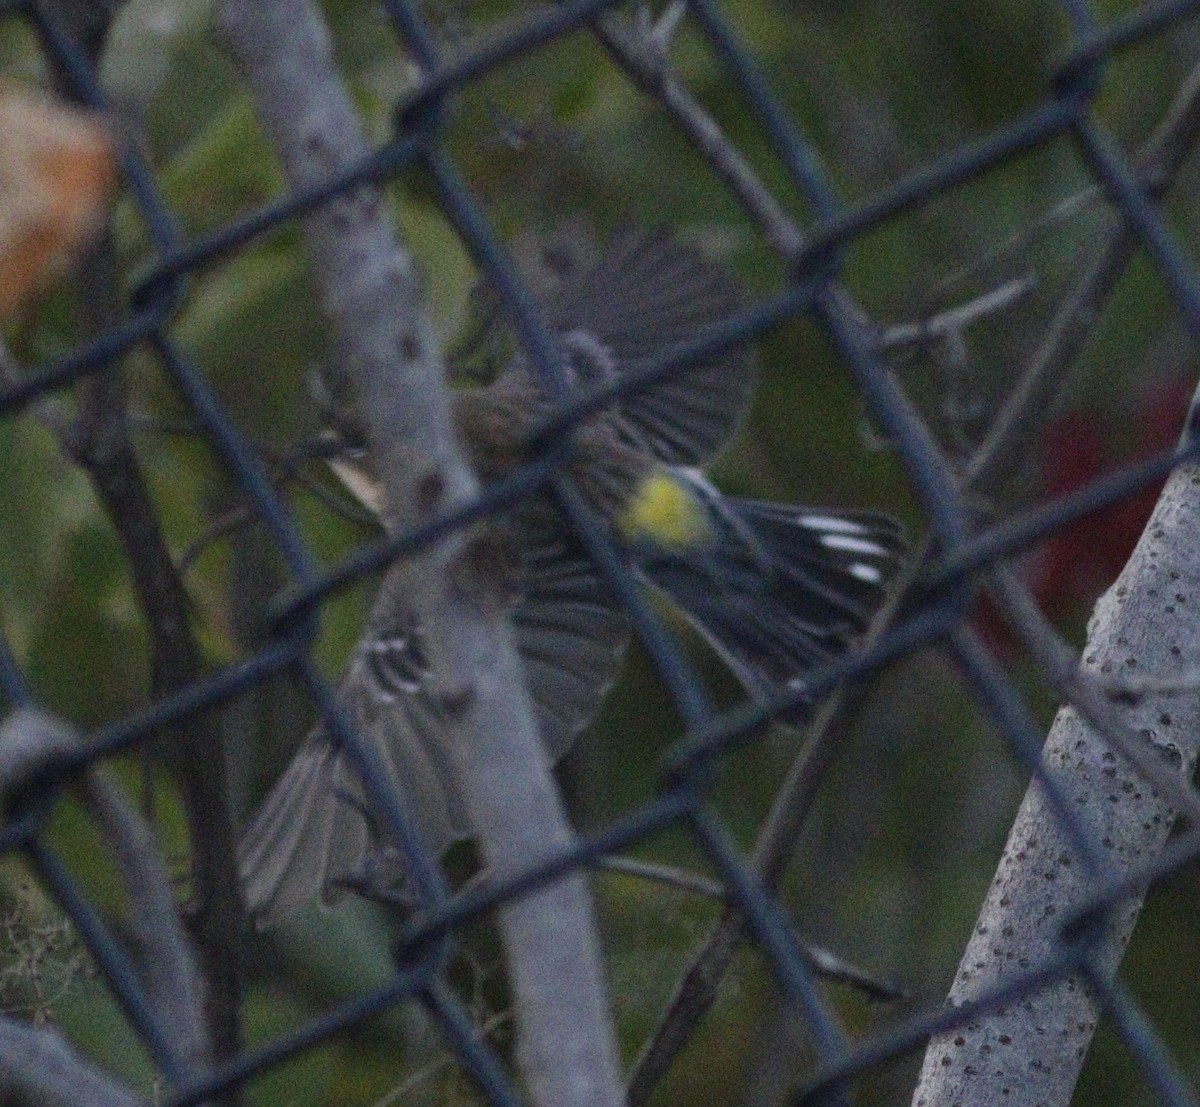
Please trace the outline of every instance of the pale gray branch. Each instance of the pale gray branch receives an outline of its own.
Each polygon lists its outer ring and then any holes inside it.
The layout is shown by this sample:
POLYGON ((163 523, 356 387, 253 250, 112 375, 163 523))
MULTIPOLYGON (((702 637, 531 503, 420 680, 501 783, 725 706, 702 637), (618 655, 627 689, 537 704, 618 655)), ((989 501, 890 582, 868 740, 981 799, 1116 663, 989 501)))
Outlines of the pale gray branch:
MULTIPOLYGON (((379 190, 364 187, 330 201, 304 224, 315 276, 343 366, 366 421, 374 460, 386 490, 391 530, 406 529, 470 500, 479 488, 453 437, 443 361, 411 257, 400 241, 379 190)), ((458 533, 391 571, 402 595, 420 615, 438 695, 447 708, 448 741, 462 798, 492 873, 499 880, 567 846, 572 838, 540 739, 497 582, 469 568, 482 562, 476 536, 458 533)), ((574 874, 501 910, 500 924, 515 996, 519 1063, 536 1102, 546 1107, 614 1107, 621 1099, 615 1045, 607 1007, 597 938, 584 876, 574 874)), ((249 84, 261 119, 294 188, 311 186, 364 158, 369 150, 334 60, 322 14, 310 0, 227 0, 219 6, 221 29, 249 84)))
MULTIPOLYGON (((1080 976, 931 1040, 913 1102, 916 1107, 1033 1107, 1034 1103, 1061 1107, 1069 1101, 1098 1019, 1096 997, 1080 976)), ((1083 669, 1103 680, 1119 674, 1146 674, 1163 681, 1194 673, 1200 663, 1200 625, 1194 613, 1200 598, 1200 466, 1189 464, 1173 473, 1135 550, 1119 578, 1098 603, 1089 626, 1083 669)), ((1050 959, 1060 942, 1059 927, 1087 899, 1096 875, 1076 850, 1037 782, 1027 793, 949 996, 951 1005, 972 999, 1019 971, 1050 959)), ((1164 849, 1177 812, 1072 705, 1060 709, 1043 750, 1044 770, 1066 797, 1078 826, 1115 874, 1152 861, 1164 849)), ((1156 758, 1187 787, 1200 749, 1200 692, 1165 692, 1151 683, 1135 704, 1114 706, 1126 733, 1139 736, 1146 754, 1156 758)), ((1115 974, 1141 907, 1141 897, 1116 904, 1088 967, 1105 979, 1115 974)))
POLYGON ((9 1018, 0 1017, 0 1101, 18 1107, 111 1107, 150 1107, 148 1101, 97 1069, 73 1049, 55 1029, 32 1027, 9 1018))
POLYGON ((197 963, 179 920, 171 888, 171 880, 148 825, 131 806, 114 783, 96 769, 84 776, 84 803, 101 828, 114 853, 128 898, 126 936, 142 984, 167 1038, 174 1045, 186 1068, 195 1074, 203 1070, 211 1060, 208 1034, 204 1018, 203 988, 197 963))
MULTIPOLYGON (((1090 724, 1105 735, 1115 751, 1170 803, 1178 813, 1194 825, 1200 825, 1200 798, 1188 779, 1178 776, 1177 767, 1166 763, 1145 741, 1144 735, 1128 730, 1122 713, 1105 693, 1105 687, 1093 674, 1080 667, 1078 655, 1058 634, 1039 609, 1033 596, 1011 568, 1002 565, 989 574, 991 588, 1005 616, 1043 672, 1049 684, 1061 697, 1063 702, 1073 705, 1090 724)), ((1159 692, 1174 690, 1160 687, 1159 692)))
MULTIPOLYGON (((126 927, 132 960, 152 1010, 186 1071, 197 1074, 203 1071, 211 1061, 211 1047, 204 1012, 203 986, 195 956, 181 925, 171 891, 171 880, 149 827, 111 780, 98 768, 90 768, 81 776, 81 800, 111 846, 126 894, 126 927)), ((78 748, 81 739, 68 726, 41 712, 27 709, 11 713, 0 727, 0 793, 8 801, 27 787, 33 774, 61 756, 78 748)), ((93 1100, 65 1097, 62 1102, 85 1103, 93 1100)), ((8 1066, 8 1060, 0 1051, 0 1072, 8 1066)), ((4 1042, 20 1040, 20 1035, 9 1035, 4 1042)))

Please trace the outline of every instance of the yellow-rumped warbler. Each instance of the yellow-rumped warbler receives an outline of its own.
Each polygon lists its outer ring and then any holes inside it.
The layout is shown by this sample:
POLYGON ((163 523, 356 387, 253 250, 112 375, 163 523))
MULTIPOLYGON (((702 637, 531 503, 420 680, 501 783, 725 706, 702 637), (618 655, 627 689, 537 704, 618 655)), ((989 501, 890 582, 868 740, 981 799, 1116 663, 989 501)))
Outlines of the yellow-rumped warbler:
MULTIPOLYGON (((610 523, 634 573, 679 608, 755 696, 803 686, 804 675, 866 627, 903 548, 896 524, 882 514, 785 506, 723 496, 699 471, 735 434, 752 399, 755 377, 752 352, 742 347, 619 401, 576 429, 569 472, 589 505, 610 523)), ((736 312, 740 295, 724 271, 666 233, 627 228, 616 236, 595 264, 567 273, 542 299, 571 383, 582 390, 637 370, 736 312)), ((512 620, 547 752, 557 759, 594 715, 619 669, 629 624, 590 562, 545 501, 537 498, 513 511, 510 525, 522 564, 512 620)), ((322 891, 327 898, 354 884, 378 887, 402 882, 404 864, 376 834, 353 767, 319 727, 310 735, 248 829, 239 856, 249 909, 261 922, 271 923, 322 891)), ((339 686, 350 721, 374 740, 393 785, 435 854, 469 833, 443 746, 441 707, 424 691, 427 672, 417 620, 389 577, 339 686)), ((501 478, 524 459, 527 435, 554 411, 525 358, 513 354, 490 384, 456 390, 453 415, 462 442, 483 481, 501 478)), ((376 511, 380 493, 352 457, 331 463, 349 489, 376 511)))

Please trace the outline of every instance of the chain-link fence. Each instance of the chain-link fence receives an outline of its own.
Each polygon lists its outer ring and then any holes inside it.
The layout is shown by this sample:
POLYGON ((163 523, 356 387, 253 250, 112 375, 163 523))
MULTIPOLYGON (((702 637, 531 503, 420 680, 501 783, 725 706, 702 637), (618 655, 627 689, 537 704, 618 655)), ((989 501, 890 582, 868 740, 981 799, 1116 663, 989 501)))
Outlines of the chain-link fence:
MULTIPOLYGON (((1096 103, 1124 52, 1183 26, 1195 3, 1152 3, 1108 22, 1089 3, 1058 4, 1073 44, 1047 82, 1044 98, 847 206, 801 127, 715 1, 689 0, 658 13, 622 11, 612 0, 581 0, 519 13, 484 39, 467 34, 472 17, 447 8, 436 33, 418 4, 383 4, 400 55, 419 70, 392 108, 393 134, 359 159, 321 150, 323 174, 233 223, 186 233, 167 198, 169 190, 134 143, 120 157, 124 195, 152 256, 125 299, 89 313, 80 345, 46 364, 12 365, 0 399, 5 421, 31 418, 71 389, 79 405, 65 439, 114 522, 148 627, 153 697, 77 741, 17 711, 39 705, 15 646, 0 637, 0 674, 10 715, 6 779, 22 781, 0 839, 23 857, 67 916, 164 1082, 161 1102, 180 1106, 249 1093, 267 1072, 416 999, 489 1103, 520 1102, 517 1082, 445 971, 457 940, 482 917, 641 841, 680 828, 716 878, 722 911, 638 1057, 629 1101, 646 1102, 711 1010, 736 952, 748 943, 761 953, 778 992, 780 1037, 762 1049, 790 1053, 782 1094, 803 1103, 851 1101, 857 1082, 928 1048, 920 1102, 1066 1102, 1100 1017, 1134 1058, 1140 1089, 1157 1103, 1199 1103, 1191 1026, 1156 1026, 1115 971, 1145 893, 1184 872, 1194 857, 1194 684, 1200 635, 1186 627, 1197 511, 1190 441, 1075 482, 1038 506, 990 513, 978 501, 1027 452, 1133 258, 1148 259, 1189 336, 1200 336, 1200 283, 1159 204, 1187 163, 1199 98, 1186 78, 1162 123, 1136 156, 1127 154, 1099 122, 1096 103), (507 255, 445 137, 450 104, 499 68, 565 41, 601 46, 610 74, 644 94, 782 260, 781 290, 616 382, 567 401, 532 440, 526 462, 471 501, 421 527, 375 542, 323 571, 281 486, 279 458, 267 459, 232 418, 203 365, 172 330, 192 280, 360 188, 414 173, 484 274, 550 391, 562 372, 547 320, 507 255), (430 857, 313 658, 321 608, 351 585, 548 486, 632 623, 684 723, 653 799, 519 871, 449 896, 430 857), (679 641, 645 599, 604 523, 582 507, 566 477, 572 432, 605 408, 798 318, 817 324, 929 527, 887 606, 860 644, 808 674, 806 688, 718 711, 679 641), (947 1006, 922 1003, 880 1018, 884 1028, 851 1035, 820 977, 829 965, 803 942, 776 894, 821 787, 830 781, 847 691, 932 645, 943 649, 1016 761, 1036 776, 947 1006), (395 969, 389 981, 251 1049, 239 1039, 241 914, 234 891, 230 785, 213 747, 221 713, 285 676, 314 700, 329 729, 354 755, 425 900, 394 937, 395 969), (889 336, 842 283, 852 249, 1016 161, 1064 140, 1071 142, 1112 214, 1060 295, 1034 353, 998 350, 999 382, 969 451, 953 451, 926 423, 917 383, 896 367, 895 349, 950 349, 969 325, 1003 315, 1022 291, 997 280, 993 292, 889 336), (176 774, 190 840, 191 931, 204 983, 205 1011, 218 1062, 198 1061, 186 1045, 188 1022, 167 1000, 186 975, 156 981, 146 966, 174 956, 131 922, 118 932, 45 833, 63 797, 96 763, 152 746, 176 774), (233 484, 229 520, 255 523, 287 581, 263 598, 256 649, 224 665, 210 664, 188 628, 196 615, 163 536, 162 508, 139 479, 117 367, 148 353, 233 484), (1171 476, 1146 536, 1092 624, 1083 667, 1046 622, 1013 559, 1171 476), (770 720, 815 699, 818 705, 749 856, 711 797, 731 756, 769 741, 770 720), (690 90, 670 59, 682 27, 720 72, 775 167, 763 173, 690 90), (1057 701, 1073 705, 1055 721, 1044 761, 1039 692, 1013 676, 975 604, 982 589, 1057 701), (777 196, 798 196, 799 220, 777 196)), ((112 11, 98 5, 3 2, 0 17, 30 32, 53 80, 73 101, 105 110, 97 58, 112 11)), ((88 805, 137 895, 136 826, 111 813, 94 780, 88 805)), ((290 37, 262 44, 247 79, 255 84, 290 37)), ((297 21, 304 4, 261 4, 260 18, 297 21)), ((279 112, 308 115, 312 103, 285 102, 279 112)))

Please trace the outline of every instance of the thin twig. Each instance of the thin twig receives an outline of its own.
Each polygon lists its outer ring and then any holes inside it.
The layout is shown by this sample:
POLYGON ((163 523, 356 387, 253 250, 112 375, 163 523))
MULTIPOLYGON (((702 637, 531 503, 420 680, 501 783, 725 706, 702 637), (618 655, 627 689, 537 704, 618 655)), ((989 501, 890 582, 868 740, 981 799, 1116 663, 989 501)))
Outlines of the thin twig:
POLYGON ((803 247, 805 237, 795 222, 778 202, 749 163, 729 140, 716 121, 691 93, 676 72, 662 46, 652 36, 641 37, 629 29, 617 13, 597 20, 595 31, 602 44, 634 85, 669 111, 676 123, 763 231, 770 242, 785 257, 795 256, 803 247))
MULTIPOLYGON (((97 495, 115 528, 131 570, 135 593, 150 633, 154 692, 169 692, 197 681, 203 670, 201 651, 190 625, 190 601, 172 558, 129 434, 123 374, 112 371, 89 376, 80 385, 80 417, 68 432, 63 446, 91 478, 97 495)), ((194 904, 189 915, 207 982, 207 1006, 213 1038, 220 1058, 236 1056, 241 1042, 239 1006, 241 987, 238 941, 243 913, 237 886, 234 837, 224 750, 210 716, 198 715, 173 730, 155 751, 163 751, 178 783, 186 811, 192 851, 194 904)), ((98 336, 120 319, 118 268, 111 234, 106 232, 81 264, 78 278, 84 329, 98 336)))
POLYGON ((619 855, 609 855, 599 859, 596 865, 603 870, 654 882, 709 899, 722 902, 727 898, 727 889, 720 881, 673 866, 619 855))
MULTIPOLYGON (((723 903, 728 900, 728 888, 717 880, 671 866, 627 857, 610 855, 599 859, 600 868, 619 874, 652 881, 723 903)), ((823 946, 818 945, 796 934, 795 939, 798 947, 819 976, 851 986, 863 992, 870 998, 878 1000, 895 1000, 903 997, 904 991, 895 984, 881 979, 823 946)), ((745 940, 743 933, 738 941, 745 940)))
MULTIPOLYGON (((1035 436, 1058 406, 1057 400, 1069 379, 1068 371, 1093 333, 1095 321, 1139 247, 1135 234, 1125 221, 1113 221, 1095 258, 1055 316, 1044 341, 1030 357, 1028 369, 1003 404, 986 437, 970 459, 964 473, 964 483, 970 486, 995 485, 1021 460, 1035 436)), ((1200 133, 1200 64, 1189 73, 1159 126, 1147 141, 1136 162, 1138 176, 1151 198, 1161 198, 1176 180, 1200 133)), ((1087 253, 1092 255, 1096 247, 1089 243, 1087 253)))
POLYGON ((877 348, 886 351, 905 346, 931 343, 962 332, 977 322, 1007 310, 1031 292, 1036 284, 1036 278, 1030 275, 1008 281, 964 303, 945 310, 916 323, 892 325, 884 328, 876 339, 877 348))
POLYGON ((1020 226, 999 241, 992 244, 980 254, 974 254, 966 264, 940 278, 927 294, 927 302, 936 303, 948 296, 953 288, 978 273, 995 270, 1003 260, 1014 257, 1025 257, 1033 245, 1055 225, 1065 223, 1102 202, 1104 198, 1103 189, 1092 183, 1080 189, 1020 226))
MULTIPOLYGON (((361 506, 357 500, 328 487, 319 479, 305 474, 300 467, 315 458, 323 456, 323 451, 310 448, 310 444, 302 443, 296 448, 272 458, 269 450, 262 450, 269 463, 273 486, 279 491, 291 483, 310 494, 333 513, 355 524, 379 529, 379 517, 361 506)), ((185 578, 202 554, 216 542, 257 521, 258 515, 251 500, 243 498, 218 515, 177 557, 177 571, 185 578)))
MULTIPOLYGON (((428 1084, 441 1073, 458 1071, 460 1067, 457 1058, 450 1056, 442 1056, 408 1076, 399 1084, 372 1103, 370 1107, 394 1107, 398 1104, 412 1103, 416 1097, 415 1093, 423 1086, 428 1084)), ((490 1036, 512 1021, 512 1011, 502 1011, 481 1021, 480 1032, 482 1036, 490 1036)))

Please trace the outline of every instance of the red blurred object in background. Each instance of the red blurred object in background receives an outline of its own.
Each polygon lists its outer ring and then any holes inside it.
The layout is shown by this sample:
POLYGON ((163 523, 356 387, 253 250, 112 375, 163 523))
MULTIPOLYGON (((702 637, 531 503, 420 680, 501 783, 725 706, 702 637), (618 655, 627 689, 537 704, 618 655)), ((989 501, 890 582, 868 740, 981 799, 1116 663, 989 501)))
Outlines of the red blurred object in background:
MULTIPOLYGON (((1159 482, 1054 533, 1038 545, 1016 567, 1045 615, 1054 621, 1086 604, 1088 609, 1123 569, 1150 515, 1163 483, 1159 482)), ((1073 410, 1051 423, 1044 432, 1038 464, 1038 500, 1048 500, 1084 488, 1092 481, 1120 467, 1113 444, 1128 431, 1099 410, 1073 410)), ((1126 460, 1138 460, 1173 446, 1180 436, 1193 387, 1181 381, 1166 383, 1146 392, 1137 404, 1133 429, 1137 444, 1126 460)), ((1012 654, 1015 643, 1005 621, 989 602, 983 602, 976 616, 976 625, 988 642, 1002 654, 1012 654)))

